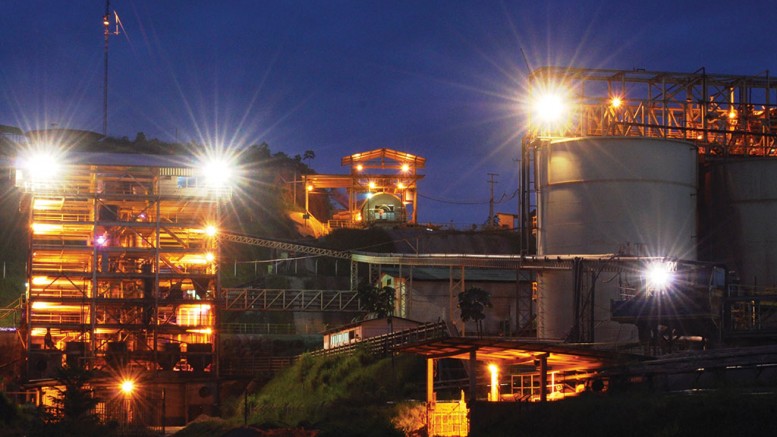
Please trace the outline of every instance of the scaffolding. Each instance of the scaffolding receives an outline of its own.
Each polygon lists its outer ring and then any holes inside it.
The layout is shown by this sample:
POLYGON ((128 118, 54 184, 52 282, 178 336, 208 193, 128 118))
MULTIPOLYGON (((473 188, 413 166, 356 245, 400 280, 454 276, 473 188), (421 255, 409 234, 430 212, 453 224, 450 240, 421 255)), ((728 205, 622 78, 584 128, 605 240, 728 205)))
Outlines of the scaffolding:
POLYGON ((219 290, 217 237, 211 232, 219 221, 219 203, 230 195, 230 191, 199 174, 193 160, 168 156, 97 153, 79 153, 44 173, 30 165, 18 164, 16 170, 16 186, 24 192, 22 208, 29 220, 28 284, 22 328, 28 353, 28 380, 52 378, 62 364, 94 369, 176 370, 215 373, 217 299, 219 290))

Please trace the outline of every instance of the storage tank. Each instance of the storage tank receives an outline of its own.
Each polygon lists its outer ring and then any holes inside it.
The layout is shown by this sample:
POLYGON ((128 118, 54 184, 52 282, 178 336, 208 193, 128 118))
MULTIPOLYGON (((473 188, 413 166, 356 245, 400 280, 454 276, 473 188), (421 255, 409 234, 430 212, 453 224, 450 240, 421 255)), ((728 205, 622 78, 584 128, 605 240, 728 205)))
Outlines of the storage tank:
MULTIPOLYGON (((542 256, 601 254, 617 253, 627 247, 632 255, 664 256, 696 260, 697 149, 694 145, 680 141, 633 137, 587 137, 553 141, 540 146, 537 153, 538 254, 542 256)), ((547 271, 538 276, 538 337, 548 339, 568 339, 575 324, 573 273, 567 271, 547 271)), ((599 342, 628 342, 637 340, 637 327, 610 322, 609 300, 620 298, 617 278, 598 277, 596 284, 593 340, 599 342)))
POLYGON ((773 223, 777 217, 777 160, 768 158, 743 158, 709 163, 704 169, 704 188, 700 226, 702 240, 700 258, 706 261, 723 262, 737 273, 742 284, 763 287, 777 287, 777 226, 773 223))

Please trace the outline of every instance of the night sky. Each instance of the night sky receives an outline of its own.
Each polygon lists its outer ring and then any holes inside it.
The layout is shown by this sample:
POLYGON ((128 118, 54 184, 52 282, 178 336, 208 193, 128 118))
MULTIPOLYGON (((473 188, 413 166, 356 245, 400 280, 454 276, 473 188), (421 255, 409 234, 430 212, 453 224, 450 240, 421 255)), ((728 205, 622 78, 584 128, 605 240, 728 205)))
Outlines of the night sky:
MULTIPOLYGON (((267 142, 272 150, 294 155, 312 149, 317 155, 311 166, 320 173, 345 173, 339 158, 352 153, 386 147, 427 157, 426 178, 420 182, 419 221, 464 226, 485 221, 488 214, 488 173, 497 173, 497 212, 516 212, 517 160, 523 129, 520 100, 528 69, 548 65, 655 71, 693 72, 704 66, 711 73, 753 75, 777 71, 777 7, 769 1, 491 1, 296 1, 112 0, 125 29, 110 39, 109 135, 133 139, 141 130, 149 138, 238 146, 267 142)), ((102 132, 103 54, 103 0, 6 0, 0 18, 0 123, 30 130, 53 126, 102 132)))

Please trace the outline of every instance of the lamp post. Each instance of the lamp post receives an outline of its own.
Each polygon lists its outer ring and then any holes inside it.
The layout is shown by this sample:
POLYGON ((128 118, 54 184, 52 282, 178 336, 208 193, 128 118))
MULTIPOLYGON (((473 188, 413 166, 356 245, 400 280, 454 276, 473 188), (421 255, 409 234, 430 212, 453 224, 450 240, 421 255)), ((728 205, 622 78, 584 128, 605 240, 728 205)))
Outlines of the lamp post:
POLYGON ((161 421, 161 431, 163 436, 167 433, 165 428, 166 422, 166 390, 163 386, 162 391, 162 400, 161 421))

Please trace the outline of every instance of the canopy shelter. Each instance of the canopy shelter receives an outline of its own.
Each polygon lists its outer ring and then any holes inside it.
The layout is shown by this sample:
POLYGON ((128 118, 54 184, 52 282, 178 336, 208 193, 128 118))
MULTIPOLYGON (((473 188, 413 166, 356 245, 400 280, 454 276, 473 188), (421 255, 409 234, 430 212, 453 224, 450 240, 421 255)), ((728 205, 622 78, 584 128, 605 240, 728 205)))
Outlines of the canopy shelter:
POLYGON ((306 213, 309 214, 310 196, 325 190, 330 190, 328 194, 346 209, 329 221, 330 228, 364 226, 386 223, 392 225, 417 222, 417 182, 425 176, 418 174, 418 169, 425 168, 425 158, 407 153, 385 148, 353 154, 342 158, 341 165, 351 167, 348 175, 304 175, 306 213), (338 195, 336 190, 345 190, 345 195, 338 195), (373 196, 383 196, 379 202, 373 196))

